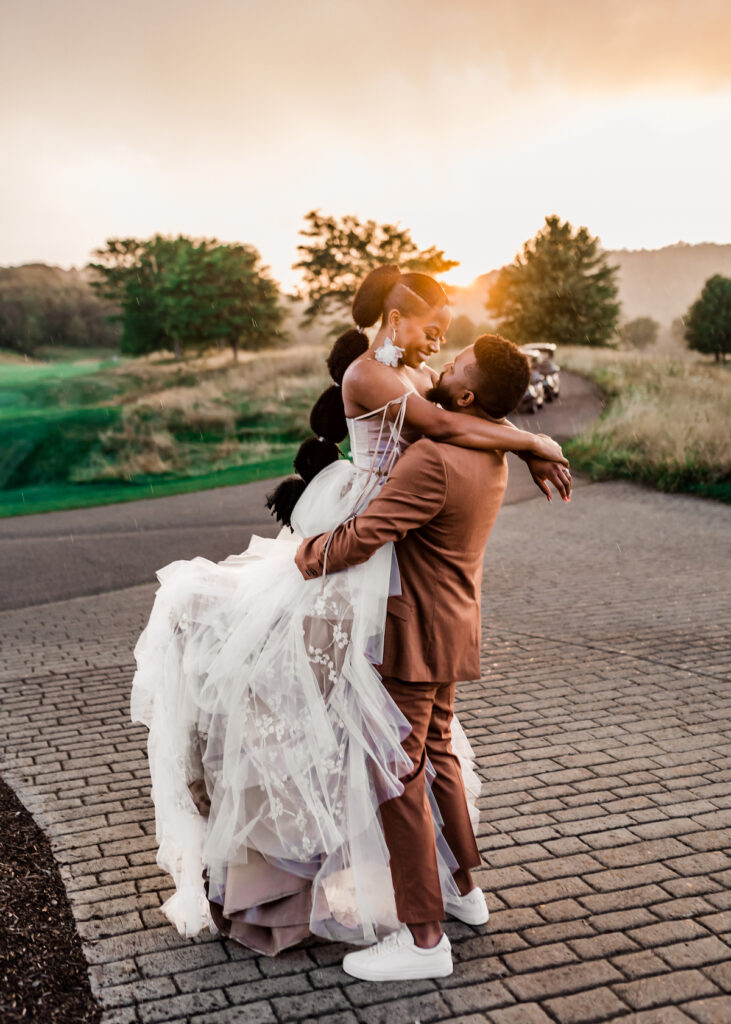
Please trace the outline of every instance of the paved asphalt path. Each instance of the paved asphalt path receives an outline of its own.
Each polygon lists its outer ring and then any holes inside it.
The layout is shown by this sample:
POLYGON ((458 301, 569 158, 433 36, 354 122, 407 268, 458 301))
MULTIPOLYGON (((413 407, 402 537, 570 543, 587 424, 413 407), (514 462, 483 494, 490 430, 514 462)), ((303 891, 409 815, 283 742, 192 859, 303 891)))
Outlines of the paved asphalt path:
MULTIPOLYGON (((265 498, 276 482, 270 481, 108 506, 0 519, 0 563, 3 583, 0 589, 0 611, 112 591, 154 580, 155 570, 173 561, 200 555, 216 561, 246 548, 252 534, 275 536, 279 528, 266 511, 265 498)), ((547 433, 562 441, 578 432, 598 414, 602 402, 595 387, 585 379, 566 373, 562 375, 563 394, 560 402, 546 405, 540 414, 512 418, 517 425, 534 431, 547 433)), ((506 503, 512 503, 534 497, 537 490, 522 464, 513 456, 506 503)))

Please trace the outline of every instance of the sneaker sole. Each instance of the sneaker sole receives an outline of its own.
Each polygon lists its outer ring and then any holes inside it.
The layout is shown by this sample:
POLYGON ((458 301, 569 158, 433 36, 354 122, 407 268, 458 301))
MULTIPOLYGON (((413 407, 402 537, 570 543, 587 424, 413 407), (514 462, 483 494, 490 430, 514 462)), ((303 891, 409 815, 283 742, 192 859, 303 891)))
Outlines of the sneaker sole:
POLYGON ((462 913, 451 910, 447 907, 444 908, 449 916, 469 925, 475 926, 487 924, 489 920, 489 909, 486 913, 486 916, 479 916, 462 913))
POLYGON ((360 980, 378 982, 429 979, 447 977, 453 973, 453 963, 448 967, 431 969, 414 967, 413 969, 396 973, 384 971, 347 968, 343 963, 343 969, 347 974, 360 980))

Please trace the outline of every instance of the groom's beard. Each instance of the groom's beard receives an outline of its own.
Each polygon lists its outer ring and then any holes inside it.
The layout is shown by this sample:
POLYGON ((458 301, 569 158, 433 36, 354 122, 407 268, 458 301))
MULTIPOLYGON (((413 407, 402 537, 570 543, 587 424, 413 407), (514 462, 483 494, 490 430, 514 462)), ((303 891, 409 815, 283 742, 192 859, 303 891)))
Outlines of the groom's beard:
POLYGON ((452 401, 451 396, 447 388, 443 386, 441 376, 437 384, 427 390, 424 397, 429 401, 442 406, 446 411, 452 411, 452 401))

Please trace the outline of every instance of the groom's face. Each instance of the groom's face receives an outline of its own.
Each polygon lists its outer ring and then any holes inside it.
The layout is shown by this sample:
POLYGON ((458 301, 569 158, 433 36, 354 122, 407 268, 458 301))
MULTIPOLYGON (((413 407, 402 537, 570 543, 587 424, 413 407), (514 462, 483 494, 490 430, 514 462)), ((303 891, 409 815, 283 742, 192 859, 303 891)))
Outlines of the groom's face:
POLYGON ((437 402, 450 411, 464 411, 475 403, 474 392, 474 376, 478 371, 474 348, 470 345, 464 349, 450 362, 445 365, 435 386, 428 390, 426 397, 431 401, 437 402))

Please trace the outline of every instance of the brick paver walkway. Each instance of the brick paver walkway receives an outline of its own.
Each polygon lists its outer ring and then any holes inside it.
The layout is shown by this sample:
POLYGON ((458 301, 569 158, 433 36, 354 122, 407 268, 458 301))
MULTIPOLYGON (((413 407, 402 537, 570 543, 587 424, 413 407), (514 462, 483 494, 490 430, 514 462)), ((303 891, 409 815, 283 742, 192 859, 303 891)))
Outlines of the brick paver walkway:
POLYGON ((338 966, 344 948, 319 941, 271 960, 213 936, 184 941, 163 918, 158 907, 169 891, 168 880, 154 864, 155 840, 145 750, 146 731, 127 720, 132 645, 149 612, 152 586, 0 614, 4 672, 0 680, 0 769, 51 836, 85 944, 94 986, 107 1007, 106 1022, 188 1021, 205 1024, 310 1020, 329 1024, 431 1021, 580 1024, 617 1019, 645 1024, 729 1024, 731 1013, 731 783, 729 556, 730 510, 714 503, 664 496, 621 484, 584 487, 569 507, 537 501, 504 508, 487 555, 483 681, 461 687, 459 711, 477 752, 484 781, 480 841, 486 864, 478 879, 488 891, 492 918, 484 930, 449 923, 457 966, 449 979, 378 987, 348 979, 338 966))

